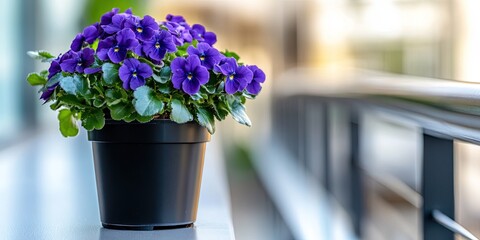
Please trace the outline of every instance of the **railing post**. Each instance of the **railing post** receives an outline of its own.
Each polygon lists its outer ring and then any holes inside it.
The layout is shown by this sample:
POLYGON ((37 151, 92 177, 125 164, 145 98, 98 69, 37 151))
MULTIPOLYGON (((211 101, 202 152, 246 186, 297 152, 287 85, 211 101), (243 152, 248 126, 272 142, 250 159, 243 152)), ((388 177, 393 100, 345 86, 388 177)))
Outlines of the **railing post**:
POLYGON ((352 224, 356 235, 361 237, 362 233, 361 232, 362 228, 361 224, 362 220, 362 210, 364 206, 363 195, 363 184, 361 176, 360 163, 360 139, 359 118, 358 113, 356 109, 350 106, 350 174, 351 172, 350 181, 351 194, 350 198, 351 210, 351 214, 352 224))
POLYGON ((445 138, 432 132, 424 131, 423 136, 423 158, 422 181, 422 187, 423 205, 422 209, 423 237, 424 240, 454 240, 454 235, 451 231, 437 223, 432 216, 432 210, 438 210, 454 220, 455 211, 454 206, 454 152, 453 139, 449 138, 445 138))
POLYGON ((330 148, 330 140, 331 142, 330 133, 330 121, 329 106, 329 102, 326 100, 324 100, 323 105, 323 115, 322 113, 323 121, 323 147, 324 153, 323 151, 324 157, 324 182, 326 191, 329 192, 332 190, 331 179, 330 148))

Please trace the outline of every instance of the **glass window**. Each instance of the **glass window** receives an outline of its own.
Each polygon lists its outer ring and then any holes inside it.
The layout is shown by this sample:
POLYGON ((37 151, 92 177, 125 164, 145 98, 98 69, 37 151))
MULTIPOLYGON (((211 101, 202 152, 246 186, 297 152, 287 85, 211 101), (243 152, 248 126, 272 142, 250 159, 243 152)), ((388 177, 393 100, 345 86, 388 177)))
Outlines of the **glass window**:
POLYGON ((21 90, 22 79, 23 79, 21 68, 20 56, 18 56, 20 49, 20 32, 19 25, 13 22, 18 18, 19 1, 0 1, 0 21, 7 24, 2 24, 2 36, 0 40, 0 51, 3 55, 0 59, 0 143, 12 138, 18 131, 20 127, 17 123, 20 119, 20 104, 19 93, 21 90))

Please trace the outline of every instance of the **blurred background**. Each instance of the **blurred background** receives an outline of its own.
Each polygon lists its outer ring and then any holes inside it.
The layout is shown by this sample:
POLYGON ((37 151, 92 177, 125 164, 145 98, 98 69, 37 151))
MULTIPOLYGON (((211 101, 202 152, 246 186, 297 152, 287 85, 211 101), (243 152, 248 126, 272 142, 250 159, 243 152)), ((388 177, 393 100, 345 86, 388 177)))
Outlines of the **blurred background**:
MULTIPOLYGON (((270 166, 275 166, 276 156, 268 153, 289 150, 272 144, 266 137, 275 135, 271 127, 282 120, 272 118, 271 109, 284 102, 276 102, 276 95, 306 83, 299 76, 308 76, 314 89, 337 89, 350 82, 350 69, 364 69, 397 74, 475 82, 480 81, 480 14, 480 2, 475 0, 224 0, 171 1, 135 0, 112 1, 75 0, 0 0, 2 31, 0 42, 0 150, 10 147, 39 132, 58 130, 56 114, 39 100, 39 94, 24 81, 27 73, 47 68, 44 64, 31 60, 25 53, 30 50, 43 49, 55 54, 65 51, 74 37, 85 25, 98 21, 101 15, 116 6, 122 10, 131 7, 136 15, 148 14, 161 21, 168 14, 183 15, 189 23, 202 23, 208 30, 216 33, 218 38, 217 49, 230 49, 240 54, 243 62, 256 64, 266 72, 267 80, 259 97, 246 105, 254 127, 246 128, 229 119, 219 125, 219 133, 213 137, 222 138, 230 186, 234 226, 237 239, 302 239, 300 231, 295 219, 306 223, 320 213, 313 210, 305 215, 289 215, 274 197, 262 172, 262 157, 269 158, 270 166)), ((373 114, 363 117, 366 126, 361 130, 369 133, 371 144, 366 145, 362 154, 366 171, 387 179, 414 196, 407 201, 388 191, 376 181, 365 181, 365 211, 362 216, 362 239, 420 239, 418 191, 420 168, 420 134, 418 128, 407 123, 396 124, 373 114)), ((480 234, 480 207, 477 203, 480 180, 480 147, 456 141, 456 158, 461 159, 456 166, 456 179, 457 219, 474 233, 480 234)), ((319 148, 317 152, 306 153, 311 159, 320 158, 327 150, 332 158, 342 158, 346 153, 343 149, 345 112, 340 108, 331 108, 329 116, 337 122, 329 128, 338 139, 328 150, 319 148)), ((342 217, 349 209, 343 204, 342 173, 331 177, 333 194, 327 196, 329 204, 338 205, 339 212, 330 213, 342 217)), ((319 239, 348 239, 348 231, 355 232, 348 220, 337 226, 329 221, 319 227, 325 235, 319 239)), ((322 164, 307 159, 307 169, 299 172, 300 176, 313 180, 320 189, 308 189, 304 191, 321 191, 322 164)), ((312 136, 309 142, 298 143, 297 147, 305 145, 320 146, 321 139, 312 136)), ((312 113, 308 121, 321 124, 322 118, 312 113)))

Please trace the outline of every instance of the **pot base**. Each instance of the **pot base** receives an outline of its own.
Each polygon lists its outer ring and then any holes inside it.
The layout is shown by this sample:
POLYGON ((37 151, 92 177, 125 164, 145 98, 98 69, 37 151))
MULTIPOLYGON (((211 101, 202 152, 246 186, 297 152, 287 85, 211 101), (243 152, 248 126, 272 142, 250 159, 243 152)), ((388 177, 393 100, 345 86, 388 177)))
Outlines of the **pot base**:
POLYGON ((175 229, 184 228, 188 228, 193 227, 193 223, 182 224, 178 225, 155 226, 132 226, 126 225, 108 224, 102 223, 103 228, 118 230, 125 230, 144 231, 162 230, 175 229))

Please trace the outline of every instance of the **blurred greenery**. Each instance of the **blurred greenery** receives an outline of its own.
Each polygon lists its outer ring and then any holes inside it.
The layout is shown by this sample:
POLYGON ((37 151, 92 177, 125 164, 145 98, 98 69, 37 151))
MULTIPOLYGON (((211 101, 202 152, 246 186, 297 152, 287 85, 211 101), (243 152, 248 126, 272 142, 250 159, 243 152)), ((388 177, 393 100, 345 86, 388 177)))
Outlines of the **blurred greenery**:
POLYGON ((147 4, 146 0, 100 0, 102 1, 96 0, 87 0, 84 16, 80 24, 83 26, 89 25, 99 21, 102 15, 107 12, 114 8, 119 8, 121 13, 127 9, 131 8, 134 14, 142 17, 145 13, 146 5, 147 4))
POLYGON ((243 143, 238 143, 238 142, 232 144, 225 153, 226 153, 226 158, 231 160, 226 162, 229 169, 234 170, 239 173, 240 172, 248 172, 253 170, 251 151, 248 145, 243 143))

